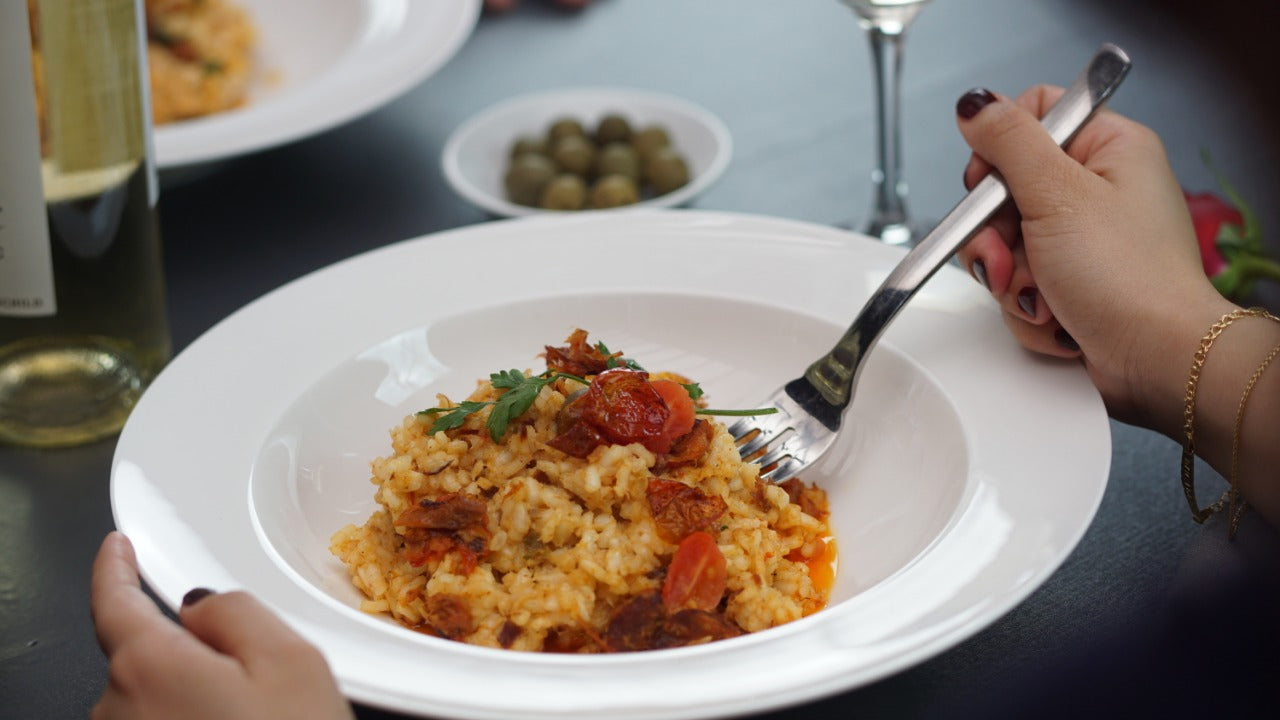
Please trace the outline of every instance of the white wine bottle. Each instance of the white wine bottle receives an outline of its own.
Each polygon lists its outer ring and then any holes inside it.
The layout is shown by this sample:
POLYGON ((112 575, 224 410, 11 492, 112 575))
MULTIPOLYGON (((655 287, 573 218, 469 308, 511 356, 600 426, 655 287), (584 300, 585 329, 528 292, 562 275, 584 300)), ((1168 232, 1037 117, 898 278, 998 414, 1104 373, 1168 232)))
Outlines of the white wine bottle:
POLYGON ((48 447, 72 445, 106 437, 118 432, 136 401, 170 356, 170 345, 156 204, 159 189, 151 149, 142 0, 3 0, 0 4, 0 442, 48 447))

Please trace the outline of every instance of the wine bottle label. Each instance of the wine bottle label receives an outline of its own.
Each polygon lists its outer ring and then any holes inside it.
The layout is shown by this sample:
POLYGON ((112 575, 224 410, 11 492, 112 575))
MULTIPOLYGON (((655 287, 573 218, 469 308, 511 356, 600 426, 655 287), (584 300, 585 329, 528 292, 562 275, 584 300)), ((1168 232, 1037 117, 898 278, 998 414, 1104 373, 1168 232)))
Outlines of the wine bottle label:
POLYGON ((56 313, 52 256, 41 169, 41 144, 36 102, 33 62, 26 2, 0 1, 0 128, 4 129, 0 134, 0 316, 48 316, 56 313))

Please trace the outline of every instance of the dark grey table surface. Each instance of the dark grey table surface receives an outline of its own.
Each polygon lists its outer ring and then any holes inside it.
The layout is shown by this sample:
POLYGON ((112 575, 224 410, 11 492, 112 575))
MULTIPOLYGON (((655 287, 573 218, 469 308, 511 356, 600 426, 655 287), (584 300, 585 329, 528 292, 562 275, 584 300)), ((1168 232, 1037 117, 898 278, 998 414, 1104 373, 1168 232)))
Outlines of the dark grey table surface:
MULTIPOLYGON (((307 139, 225 163, 181 184, 165 183, 161 204, 173 335, 179 350, 225 316, 266 292, 319 267, 398 240, 489 220, 450 191, 438 166, 448 133, 475 112, 517 93, 569 85, 620 85, 664 91, 694 100, 721 116, 734 136, 734 156, 727 173, 693 206, 857 227, 869 207, 873 120, 868 45, 848 11, 833 0, 598 0, 582 14, 565 14, 535 0, 513 14, 482 18, 468 42, 442 70, 397 100, 355 121, 307 139)), ((928 6, 909 33, 904 79, 905 165, 915 215, 939 218, 964 193, 959 179, 968 153, 954 128, 954 102, 963 91, 978 84, 1012 95, 1036 82, 1068 83, 1102 42, 1116 42, 1132 54, 1135 69, 1110 105, 1162 134, 1173 166, 1186 188, 1217 189, 1200 156, 1205 149, 1253 205, 1265 227, 1280 228, 1280 140, 1274 128, 1276 52, 1264 41, 1265 1, 1216 3, 1213 15, 1196 16, 1194 2, 1117 3, 1100 0, 940 0, 928 6)), ((1177 482, 1178 446, 1163 436, 1115 423, 1110 481, 1097 517, 1067 562, 1021 605, 960 645, 882 681, 803 706, 768 713, 769 718, 956 716, 991 712, 993 700, 1041 697, 1046 714, 1064 716, 1092 693, 1105 694, 1096 674, 1071 682, 1079 658, 1100 657, 1116 686, 1128 685, 1137 714, 1179 715, 1182 696, 1219 697, 1212 673, 1129 678, 1135 667, 1116 660, 1143 643, 1131 630, 1172 607, 1195 601, 1225 579, 1273 571, 1280 544, 1273 529, 1248 517, 1238 540, 1228 544, 1221 523, 1192 524, 1177 482), (1071 690, 1036 695, 1057 677, 1071 690)), ((88 570, 97 545, 112 525, 107 488, 114 440, 55 452, 0 447, 0 716, 8 718, 83 718, 101 692, 107 675, 87 611, 88 570)), ((1222 610, 1222 633, 1256 631, 1233 626, 1232 610, 1222 610)), ((1280 304, 1275 288, 1263 288, 1259 300, 1274 309, 1280 304)), ((1220 487, 1221 480, 1202 467, 1202 485, 1220 487)), ((393 716, 370 708, 357 708, 363 718, 393 716)), ((1270 248, 1280 252, 1280 234, 1271 232, 1270 248)))

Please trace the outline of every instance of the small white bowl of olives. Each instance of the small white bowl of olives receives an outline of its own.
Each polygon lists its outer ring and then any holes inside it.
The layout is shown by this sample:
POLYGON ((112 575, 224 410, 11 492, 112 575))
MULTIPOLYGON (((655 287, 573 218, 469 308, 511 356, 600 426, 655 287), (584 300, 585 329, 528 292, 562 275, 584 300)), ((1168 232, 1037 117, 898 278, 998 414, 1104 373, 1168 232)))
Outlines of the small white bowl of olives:
POLYGON ((710 186, 724 172, 731 154, 731 136, 722 122, 708 111, 688 101, 665 94, 624 88, 587 87, 562 89, 516 97, 488 108, 456 129, 445 145, 442 164, 446 178, 459 196, 497 216, 519 216, 543 213, 647 207, 673 207, 683 205, 710 186))

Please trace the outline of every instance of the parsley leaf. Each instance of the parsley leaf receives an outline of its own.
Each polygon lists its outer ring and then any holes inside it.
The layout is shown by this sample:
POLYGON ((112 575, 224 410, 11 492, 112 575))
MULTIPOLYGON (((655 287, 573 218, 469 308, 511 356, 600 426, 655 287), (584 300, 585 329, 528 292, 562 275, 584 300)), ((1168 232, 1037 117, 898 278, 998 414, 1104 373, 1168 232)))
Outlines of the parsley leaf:
POLYGON ((697 400, 701 398, 704 393, 699 384, 695 382, 694 383, 682 384, 685 389, 692 400, 697 400))
POLYGON ((612 353, 606 345, 602 341, 598 341, 595 347, 598 352, 608 357, 606 364, 607 369, 622 367, 633 370, 642 371, 646 371, 638 362, 633 359, 624 357, 614 357, 612 353))
POLYGON ((554 377, 545 378, 537 376, 527 377, 517 370, 512 370, 490 374, 490 380, 495 388, 504 388, 508 390, 495 402, 487 423, 492 438, 496 443, 504 435, 511 420, 527 411, 532 405, 542 388, 554 380, 554 377))
POLYGON ((517 370, 513 369, 490 373, 490 382, 494 388, 507 390, 496 401, 464 401, 452 408, 432 408, 420 411, 416 414, 423 417, 437 416, 428 430, 429 433, 458 428, 464 423, 467 417, 487 407, 493 406, 486 424, 492 440, 498 443, 505 434, 511 421, 529 410, 542 388, 563 377, 587 385, 586 379, 567 373, 544 374, 530 377, 517 370))
POLYGON ((428 430, 428 433, 434 433, 438 431, 453 429, 460 427, 468 416, 493 403, 488 402, 474 401, 465 401, 452 408, 443 408, 439 407, 418 411, 417 416, 429 416, 438 415, 428 430))

